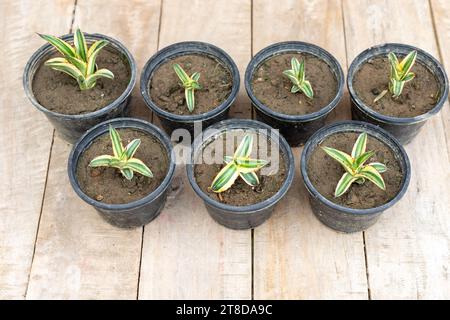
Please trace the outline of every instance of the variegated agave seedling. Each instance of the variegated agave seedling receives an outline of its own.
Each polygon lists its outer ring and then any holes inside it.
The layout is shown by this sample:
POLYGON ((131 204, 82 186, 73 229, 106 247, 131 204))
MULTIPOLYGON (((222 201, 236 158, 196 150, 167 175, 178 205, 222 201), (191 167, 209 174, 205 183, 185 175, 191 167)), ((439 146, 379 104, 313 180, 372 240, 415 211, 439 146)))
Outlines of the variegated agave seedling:
POLYGON ((89 49, 88 49, 84 35, 78 27, 74 35, 74 47, 65 41, 54 36, 49 35, 39 34, 43 39, 47 41, 60 52, 64 56, 50 59, 45 62, 45 65, 50 67, 55 70, 63 72, 77 80, 80 90, 85 90, 93 88, 96 84, 97 80, 102 77, 111 79, 115 78, 113 74, 109 69, 97 69, 96 59, 101 49, 108 45, 109 41, 105 40, 99 40, 93 43, 89 49))
POLYGON ((95 158, 89 164, 90 167, 113 167, 119 169, 122 174, 126 179, 130 180, 133 178, 134 172, 136 172, 148 177, 153 177, 151 170, 140 160, 133 157, 141 143, 141 139, 134 139, 124 148, 119 134, 116 129, 114 129, 110 124, 109 129, 109 133, 112 144, 113 152, 114 156, 108 155, 102 155, 95 158))
POLYGON ((384 164, 377 162, 370 163, 365 165, 364 163, 374 155, 374 151, 366 151, 367 137, 367 133, 361 133, 358 137, 352 149, 351 155, 330 147, 322 147, 323 150, 330 156, 341 164, 346 171, 337 184, 335 191, 335 197, 338 197, 344 194, 354 182, 361 184, 363 184, 366 179, 374 183, 378 187, 383 190, 385 190, 385 183, 380 173, 384 173, 387 169, 384 164))
POLYGON ((259 178, 255 172, 269 163, 266 160, 254 159, 249 158, 252 150, 253 140, 253 135, 245 135, 235 152, 233 156, 225 156, 224 161, 226 164, 217 175, 214 179, 211 185, 211 189, 213 192, 220 193, 229 189, 238 177, 240 177, 249 185, 253 187, 259 184, 259 178))
POLYGON ((180 80, 185 90, 185 97, 187 106, 189 111, 192 112, 195 106, 195 98, 194 91, 197 89, 201 89, 201 86, 198 81, 200 77, 200 73, 194 72, 190 78, 189 76, 179 64, 173 64, 173 68, 180 80))
MULTIPOLYGON (((412 80, 416 76, 411 70, 415 62, 417 55, 417 51, 413 50, 407 55, 403 58, 400 63, 395 53, 391 52, 388 55, 388 59, 390 63, 390 73, 389 90, 393 98, 396 98, 400 96, 403 90, 405 83, 412 80)), ((382 98, 387 92, 387 90, 383 90, 374 100, 375 103, 382 98)))
POLYGON ((291 69, 283 71, 283 74, 289 78, 293 84, 291 88, 291 93, 295 93, 300 91, 304 93, 308 98, 313 99, 314 93, 312 87, 310 83, 306 78, 305 73, 305 63, 303 59, 300 63, 294 56, 291 60, 291 69))

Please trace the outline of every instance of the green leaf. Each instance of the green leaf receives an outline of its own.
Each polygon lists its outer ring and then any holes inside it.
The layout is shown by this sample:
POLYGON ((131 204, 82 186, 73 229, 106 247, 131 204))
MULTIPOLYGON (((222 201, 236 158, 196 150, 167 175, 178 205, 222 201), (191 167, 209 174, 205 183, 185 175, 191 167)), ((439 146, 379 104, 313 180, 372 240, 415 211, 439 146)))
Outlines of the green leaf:
POLYGON ((211 190, 214 192, 219 193, 225 191, 230 188, 236 179, 239 175, 237 168, 234 162, 230 162, 220 170, 220 171, 214 179, 211 185, 211 190))
POLYGON ((355 159, 361 156, 366 151, 367 139, 367 133, 364 132, 359 135, 352 149, 351 156, 355 159))
POLYGON ((86 62, 87 60, 87 48, 86 41, 84 35, 81 31, 80 28, 77 28, 75 33, 74 36, 74 43, 77 57, 86 62))
POLYGON ((253 135, 249 134, 248 134, 244 136, 244 137, 237 148, 234 154, 234 158, 246 158, 250 156, 252 150, 253 142, 253 135))
POLYGON ((345 193, 348 190, 352 183, 358 180, 349 173, 347 172, 343 174, 336 187, 335 192, 335 197, 339 197, 345 193))
MULTIPOLYGON (((303 59, 299 65, 298 74, 298 76, 299 82, 303 84, 305 81, 305 63, 303 59)), ((311 90, 312 92, 312 89, 311 90)))
POLYGON ((139 139, 134 139, 125 147, 124 154, 125 154, 127 159, 131 159, 134 155, 141 143, 141 140, 139 139))
POLYGON ((300 72, 301 65, 297 58, 293 57, 291 59, 291 66, 296 78, 299 74, 300 72))
POLYGON ((185 97, 187 106, 189 111, 191 112, 194 110, 195 104, 195 98, 194 89, 185 89, 185 97))
POLYGON ((113 156, 107 155, 102 155, 93 159, 89 164, 90 168, 91 167, 110 166, 111 162, 114 158, 113 156))
POLYGON ((314 95, 312 87, 309 81, 308 80, 304 80, 300 87, 301 91, 309 98, 312 99, 314 95))
POLYGON ((132 180, 132 179, 134 175, 132 170, 127 168, 125 168, 120 170, 123 176, 128 180, 132 180))
POLYGON ((356 170, 360 168, 363 164, 375 154, 373 151, 369 151, 364 153, 354 160, 354 164, 353 168, 356 170))
POLYGON ((239 175, 243 180, 245 183, 253 187, 259 184, 259 179, 256 173, 254 172, 247 172, 249 173, 240 172, 239 175))
POLYGON ((99 69, 93 74, 89 76, 85 79, 87 89, 88 88, 92 88, 95 84, 97 79, 98 80, 100 78, 105 78, 112 79, 114 78, 114 74, 110 71, 107 69, 99 69))
POLYGON ((153 177, 153 173, 152 172, 141 160, 134 158, 128 160, 125 165, 124 168, 128 169, 132 169, 131 170, 139 173, 142 175, 149 177, 153 177))
POLYGON ((55 70, 65 73, 74 78, 78 81, 84 79, 84 76, 79 69, 78 69, 73 65, 67 62, 63 63, 64 62, 59 62, 51 61, 52 59, 46 62, 45 61, 45 65, 50 67, 55 70))
POLYGON ((235 162, 238 168, 238 171, 241 172, 247 173, 248 172, 253 172, 263 167, 269 163, 267 160, 258 159, 240 158, 234 158, 235 162))
POLYGON ((116 129, 114 128, 110 125, 109 127, 109 131, 110 137, 112 144, 114 156, 118 158, 121 158, 124 151, 124 149, 121 141, 120 136, 116 129))
POLYGON ((385 191, 385 184, 383 179, 379 172, 373 167, 368 165, 364 167, 356 177, 362 177, 368 179, 381 189, 385 191))
POLYGON ((97 41, 93 44, 91 46, 87 54, 88 58, 87 59, 87 75, 90 75, 94 73, 96 65, 96 59, 102 48, 103 48, 109 44, 110 43, 106 40, 99 40, 101 41, 97 41))
POLYGON ((353 161, 352 157, 345 153, 336 149, 329 147, 321 147, 326 153, 341 164, 348 173, 353 173, 352 167, 353 161))
POLYGON ((410 71, 415 62, 417 55, 417 51, 415 50, 413 50, 405 57, 399 65, 399 69, 401 70, 402 76, 406 76, 410 71))
POLYGON ((376 169, 379 173, 383 173, 383 172, 387 171, 387 169, 386 165, 383 164, 378 162, 372 162, 374 163, 369 163, 368 166, 370 166, 376 169))
POLYGON ((58 38, 54 36, 49 35, 39 34, 39 36, 48 42, 53 46, 62 54, 66 57, 68 56, 72 57, 76 57, 76 55, 75 51, 70 44, 61 39, 58 38))
POLYGON ((174 64, 173 67, 174 70, 181 81, 183 85, 184 85, 190 81, 191 80, 187 74, 182 67, 178 64, 174 64))

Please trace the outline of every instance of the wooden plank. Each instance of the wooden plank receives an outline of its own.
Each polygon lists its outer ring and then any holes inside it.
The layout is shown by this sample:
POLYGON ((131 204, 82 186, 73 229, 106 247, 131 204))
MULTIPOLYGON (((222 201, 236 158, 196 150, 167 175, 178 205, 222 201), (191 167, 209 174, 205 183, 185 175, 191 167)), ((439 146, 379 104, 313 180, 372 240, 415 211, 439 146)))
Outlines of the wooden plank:
MULTIPOLYGON (((273 217, 265 224, 254 230, 254 295, 256 299, 276 299, 280 298, 291 299, 367 299, 366 275, 362 233, 348 235, 336 233, 322 225, 313 215, 309 205, 307 192, 304 187, 298 167, 299 159, 302 148, 293 149, 296 160, 296 175, 291 189, 284 200, 279 204, 273 217)), ((346 69, 346 61, 345 42, 340 1, 291 1, 275 2, 268 0, 258 1, 258 5, 254 6, 253 47, 255 53, 267 45, 280 41, 297 40, 314 43, 328 50, 341 62, 343 69, 346 69)), ((348 118, 349 111, 348 99, 337 110, 332 119, 348 118)))
MULTIPOLYGON (((201 201, 192 190, 186 177, 184 165, 178 167, 174 185, 176 189, 170 197, 160 217, 145 227, 142 263, 139 292, 139 298, 144 299, 164 298, 169 299, 247 299, 251 297, 251 232, 229 230, 215 223, 209 216, 201 201)), ((250 32, 251 10, 250 1, 240 0, 224 0, 205 3, 199 0, 187 2, 164 0, 159 49, 177 41, 196 40, 209 42, 220 47, 230 54, 237 64, 243 77, 246 64, 250 58, 251 36, 250 32)), ((250 117, 249 104, 242 89, 236 105, 231 108, 235 117, 250 117)))
MULTIPOLYGON (((418 137, 406 147, 411 160, 413 173, 409 190, 403 199, 392 209, 387 211, 376 225, 366 232, 366 239, 369 279, 372 298, 377 299, 429 299, 450 297, 450 279, 449 275, 450 253, 450 239, 448 235, 450 228, 450 218, 447 211, 450 206, 450 189, 448 181, 450 174, 448 153, 441 151, 446 142, 441 113, 427 123, 418 137)), ((361 51, 370 46, 384 42, 401 42, 418 46, 438 57, 438 53, 428 1, 412 0, 405 6, 405 1, 359 0, 350 2, 344 1, 344 19, 349 63, 361 51), (420 26, 411 31, 405 30, 405 26, 420 26), (402 12, 402 18, 398 19, 398 12, 402 12)))
MULTIPOLYGON (((66 167, 70 146, 56 137, 52 154, 45 200, 27 298, 54 298, 65 299, 69 298, 98 299, 136 299, 142 238, 142 228, 130 230, 122 230, 111 226, 102 220, 93 209, 76 196, 69 184, 66 167)), ((77 0, 75 25, 80 25, 83 30, 108 34, 121 40, 135 56, 141 67, 146 58, 155 51, 159 20, 160 0, 134 2, 114 1, 107 0, 92 2, 85 0, 77 0)))
MULTIPOLYGON (((431 12, 434 19, 434 24, 440 56, 444 65, 446 69, 447 75, 450 75, 449 71, 450 69, 450 7, 450 2, 443 0, 430 0, 431 12)), ((450 108, 445 105, 441 112, 442 113, 441 117, 445 130, 447 147, 447 151, 450 158, 450 108)))
POLYGON ((31 105, 22 89, 22 77, 24 66, 31 55, 43 42, 35 35, 37 31, 58 34, 69 32, 74 0, 66 0, 55 3, 51 1, 42 2, 30 1, 1 1, 0 6, 0 40, 3 56, 3 69, 0 75, 0 137, 2 165, 0 167, 0 174, 2 181, 0 188, 0 210, 1 214, 0 233, 0 299, 22 299, 25 294, 33 253, 36 234, 38 226, 47 171, 50 148, 52 141, 53 129, 44 116, 31 105))

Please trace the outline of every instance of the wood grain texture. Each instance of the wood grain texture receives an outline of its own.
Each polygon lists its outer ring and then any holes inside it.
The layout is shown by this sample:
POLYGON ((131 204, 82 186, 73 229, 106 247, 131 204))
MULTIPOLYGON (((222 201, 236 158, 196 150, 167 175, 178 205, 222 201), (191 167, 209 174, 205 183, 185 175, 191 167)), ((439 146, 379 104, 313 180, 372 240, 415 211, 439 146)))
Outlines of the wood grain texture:
MULTIPOLYGON (((307 192, 304 187, 298 165, 302 148, 293 148, 296 161, 296 175, 292 186, 285 199, 278 205, 272 218, 266 223, 254 231, 254 295, 256 299, 367 299, 366 273, 364 260, 363 239, 361 233, 346 235, 337 233, 322 225, 313 215, 309 205, 307 192)), ((295 40, 310 42, 323 47, 334 55, 346 70, 346 60, 345 43, 340 1, 288 1, 276 2, 268 1, 257 1, 254 7, 253 46, 255 53, 267 45, 280 41, 295 40)), ((330 119, 341 119, 349 117, 349 103, 345 100, 330 119)))
POLYGON ((26 97, 22 87, 22 77, 25 64, 34 51, 44 43, 34 32, 44 32, 62 34, 69 32, 74 0, 56 2, 48 1, 38 3, 34 1, 0 1, 1 27, 0 41, 2 45, 3 65, 0 75, 0 143, 2 147, 0 153, 1 160, 0 173, 1 180, 0 193, 0 299, 22 299, 25 295, 41 208, 53 131, 45 116, 34 108, 26 97), (53 19, 56 15, 61 19, 53 19))
MULTIPOLYGON (((142 237, 142 228, 130 230, 122 230, 111 226, 102 220, 93 208, 84 203, 73 191, 67 177, 67 158, 71 147, 56 137, 51 158, 46 196, 44 202, 42 218, 36 246, 36 252, 32 270, 27 298, 92 299, 136 299, 137 293, 142 237)), ((75 25, 79 25, 84 31, 104 33, 121 40, 133 54, 141 67, 147 57, 155 51, 159 20, 160 0, 135 2, 113 1, 96 1, 78 0, 76 10, 75 25), (98 17, 108 17, 108 19, 98 19, 98 17)), ((134 91, 137 99, 138 91, 134 91)))
MULTIPOLYGON (((450 205, 450 169, 448 153, 444 152, 442 148, 446 143, 442 113, 430 119, 413 142, 406 146, 411 162, 413 171, 410 186, 406 195, 396 206, 385 213, 377 224, 366 232, 366 239, 369 279, 372 299, 415 299, 450 298, 450 288, 449 267, 450 261, 450 219, 448 212, 450 205)), ((380 1, 359 0, 350 2, 344 1, 345 26, 348 55, 348 64, 361 51, 370 46, 385 42, 400 42, 415 45, 438 57, 438 53, 428 1, 411 0, 406 7, 404 1, 380 1), (416 26, 413 32, 405 32, 405 26, 416 26), (402 18, 398 20, 398 12, 402 12, 402 18), (393 32, 393 30, 402 30, 402 32, 393 32)), ((449 108, 447 103, 443 108, 449 108)))
MULTIPOLYGON (((145 227, 144 242, 139 292, 139 299, 153 299, 157 298, 172 299, 249 299, 251 295, 251 232, 229 230, 215 223, 209 216, 202 202, 193 191, 187 180, 184 165, 178 167, 174 183, 174 189, 160 217, 145 227)), ((243 77, 246 65, 250 58, 251 38, 250 30, 251 8, 250 1, 241 0, 221 1, 198 1, 183 2, 172 0, 164 0, 163 5, 159 49, 179 41, 196 40, 209 42, 225 50, 236 62, 243 77)), ((244 92, 241 86, 240 98, 232 108, 233 115, 239 117, 249 117, 250 113, 248 100, 243 98, 244 92)))

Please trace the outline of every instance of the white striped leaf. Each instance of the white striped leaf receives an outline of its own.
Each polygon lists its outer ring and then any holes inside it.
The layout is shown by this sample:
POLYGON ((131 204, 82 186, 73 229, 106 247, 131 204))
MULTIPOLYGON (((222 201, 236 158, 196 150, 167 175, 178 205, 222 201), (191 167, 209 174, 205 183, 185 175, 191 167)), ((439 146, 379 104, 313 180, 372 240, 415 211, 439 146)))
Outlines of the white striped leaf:
POLYGON ((126 159, 130 159, 133 158, 134 155, 141 143, 141 140, 139 139, 134 139, 125 147, 125 151, 124 154, 126 155, 126 159))
POLYGON ((230 188, 235 181, 239 175, 239 173, 236 166, 234 162, 230 162, 225 166, 221 169, 213 181, 211 185, 211 190, 216 193, 219 193, 225 191, 230 188))
POLYGON ((132 180, 132 179, 134 175, 132 170, 128 168, 124 168, 120 170, 123 176, 128 180, 132 180))
POLYGON ((351 156, 355 159, 361 156, 366 151, 367 139, 367 133, 364 132, 359 135, 352 149, 351 156))
POLYGON ((353 161, 352 157, 347 154, 346 153, 330 147, 321 147, 326 153, 341 164, 348 173, 353 174, 353 168, 352 170, 353 165, 353 161))
POLYGON ((132 158, 127 161, 124 167, 125 168, 132 170, 132 171, 140 173, 140 174, 151 178, 153 175, 152 171, 140 160, 135 158, 132 158))
POLYGON ((345 193, 348 190, 352 183, 356 181, 358 179, 353 176, 349 173, 347 172, 343 174, 336 187, 335 192, 335 197, 339 197, 345 193))
POLYGON ((387 171, 387 169, 386 165, 383 164, 378 162, 372 162, 374 163, 369 163, 368 166, 370 166, 376 169, 379 173, 383 173, 383 172, 387 171))
POLYGON ((87 46, 86 41, 84 35, 79 28, 77 28, 74 34, 74 43, 77 57, 84 61, 87 61, 87 46))
POLYGON ((76 53, 74 49, 73 49, 71 45, 63 40, 51 35, 39 34, 39 36, 48 42, 53 46, 62 54, 67 57, 67 56, 76 57, 76 53))
POLYGON ((111 164, 112 159, 114 159, 114 157, 109 155, 102 155, 93 159, 89 164, 90 168, 91 167, 110 166, 111 164))
POLYGON ((240 172, 239 175, 243 180, 245 183, 253 187, 259 184, 259 179, 256 173, 254 172, 247 172, 249 173, 240 172))
POLYGON ((253 145, 253 135, 249 134, 248 134, 244 136, 244 137, 237 148, 234 154, 234 158, 246 158, 250 156, 253 145))
POLYGON ((381 189, 385 191, 385 183, 381 175, 380 174, 374 167, 370 166, 365 166, 359 173, 356 177, 362 177, 368 179, 381 189))
POLYGON ((110 138, 112 143, 113 151, 115 157, 120 159, 122 157, 124 150, 120 137, 120 136, 116 129, 114 128, 110 125, 109 128, 109 132, 110 138))

